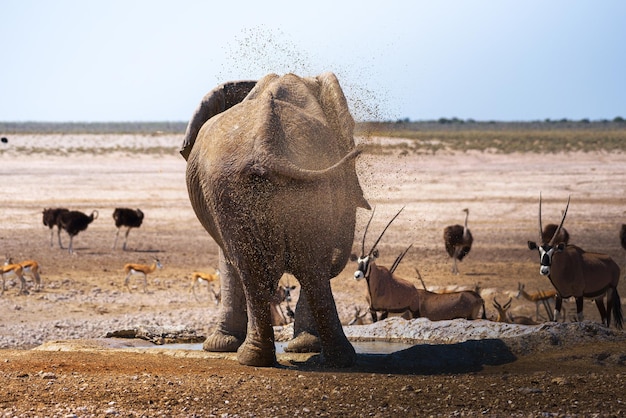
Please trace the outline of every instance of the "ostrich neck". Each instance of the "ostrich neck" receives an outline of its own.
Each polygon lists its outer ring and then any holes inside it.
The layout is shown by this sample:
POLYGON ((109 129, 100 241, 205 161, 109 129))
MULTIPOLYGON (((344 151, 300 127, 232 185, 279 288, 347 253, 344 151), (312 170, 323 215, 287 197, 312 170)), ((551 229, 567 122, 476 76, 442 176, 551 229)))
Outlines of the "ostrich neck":
POLYGON ((466 215, 464 225, 463 236, 466 237, 468 232, 468 219, 469 213, 466 213, 466 215))

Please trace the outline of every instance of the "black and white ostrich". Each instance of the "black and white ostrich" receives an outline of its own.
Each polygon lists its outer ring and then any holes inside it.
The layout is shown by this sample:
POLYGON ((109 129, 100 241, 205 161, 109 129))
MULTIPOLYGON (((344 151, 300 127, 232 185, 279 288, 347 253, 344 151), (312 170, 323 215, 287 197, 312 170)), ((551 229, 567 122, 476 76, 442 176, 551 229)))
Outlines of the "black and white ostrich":
MULTIPOLYGON (((548 224, 543 228, 542 235, 542 244, 548 244, 551 240, 558 228, 558 225, 554 224, 548 224)), ((567 245, 569 241, 570 237, 569 232, 564 228, 562 226, 554 241, 556 243, 563 243, 567 245)))
POLYGON ((53 230, 56 225, 57 229, 57 232, 59 247, 64 248, 62 244, 61 237, 60 214, 66 212, 70 211, 66 208, 43 208, 43 224, 50 228, 50 247, 53 247, 53 230))
POLYGON ((123 245, 123 250, 126 251, 127 240, 129 233, 132 228, 137 228, 141 226, 144 217, 144 213, 139 209, 120 208, 116 208, 113 213, 113 218, 115 221, 115 225, 117 228, 113 249, 115 250, 120 230, 123 227, 127 227, 123 245))
POLYGON ((466 208, 462 211, 466 213, 465 218, 464 226, 458 224, 449 226, 447 226, 444 230, 443 236, 446 250, 448 254, 453 260, 452 274, 458 274, 457 260, 462 261, 464 257, 469 254, 473 242, 473 238, 468 226, 469 209, 466 208))
POLYGON ((73 255, 73 237, 82 231, 86 230, 89 224, 98 217, 98 211, 94 210, 89 216, 82 212, 78 211, 70 211, 61 213, 59 219, 61 228, 67 232, 70 237, 69 249, 69 253, 73 255))

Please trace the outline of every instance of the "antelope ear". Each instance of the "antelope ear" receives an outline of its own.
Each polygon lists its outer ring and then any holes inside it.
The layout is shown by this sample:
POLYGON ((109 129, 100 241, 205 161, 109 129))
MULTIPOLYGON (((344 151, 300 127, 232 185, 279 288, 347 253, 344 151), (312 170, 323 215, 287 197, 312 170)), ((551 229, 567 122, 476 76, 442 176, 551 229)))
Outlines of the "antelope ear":
POLYGON ((529 241, 528 242, 528 248, 531 250, 536 250, 537 248, 537 244, 535 242, 529 241))
POLYGON ((356 254, 354 253, 352 253, 349 258, 350 260, 350 261, 354 262, 357 261, 358 258, 356 254))
POLYGON ((556 249, 558 252, 562 252, 565 248, 566 245, 562 242, 557 245, 556 249))
POLYGON ((374 258, 378 258, 379 257, 379 253, 378 249, 375 249, 372 254, 372 255, 374 258))

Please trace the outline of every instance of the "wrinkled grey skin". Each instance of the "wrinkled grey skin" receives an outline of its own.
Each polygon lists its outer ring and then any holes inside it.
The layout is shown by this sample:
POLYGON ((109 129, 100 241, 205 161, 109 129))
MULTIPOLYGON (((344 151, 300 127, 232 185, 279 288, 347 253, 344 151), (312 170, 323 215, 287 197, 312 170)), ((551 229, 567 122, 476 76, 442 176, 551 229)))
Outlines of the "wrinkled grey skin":
POLYGON ((356 356, 341 327, 330 287, 330 279, 342 271, 349 257, 353 241, 357 206, 370 209, 359 184, 355 169, 354 122, 349 112, 344 95, 334 74, 326 73, 314 78, 303 78, 290 74, 281 77, 271 74, 256 82, 235 82, 221 85, 204 97, 189 124, 181 152, 187 160, 187 185, 191 203, 200 222, 219 245, 222 301, 217 328, 203 344, 206 351, 237 351, 240 364, 271 367, 276 361, 273 329, 270 322, 269 300, 282 275, 289 272, 299 280, 302 292, 295 313, 294 336, 288 347, 293 351, 313 351, 321 347, 323 359, 331 366, 344 367, 352 365, 356 356))

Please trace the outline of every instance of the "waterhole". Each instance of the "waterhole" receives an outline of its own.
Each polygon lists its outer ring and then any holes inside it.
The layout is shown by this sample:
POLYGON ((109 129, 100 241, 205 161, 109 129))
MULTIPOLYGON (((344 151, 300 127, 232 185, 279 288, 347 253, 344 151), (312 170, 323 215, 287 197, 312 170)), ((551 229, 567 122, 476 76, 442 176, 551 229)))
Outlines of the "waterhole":
MULTIPOLYGON (((388 354, 406 349, 412 347, 414 344, 398 342, 378 341, 357 341, 351 343, 358 354, 388 354)), ((194 344, 173 344, 155 345, 151 348, 184 350, 202 350, 202 343, 196 343, 194 344)), ((288 343, 286 342, 276 342, 276 353, 281 354, 285 353, 284 349, 288 343)))

